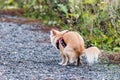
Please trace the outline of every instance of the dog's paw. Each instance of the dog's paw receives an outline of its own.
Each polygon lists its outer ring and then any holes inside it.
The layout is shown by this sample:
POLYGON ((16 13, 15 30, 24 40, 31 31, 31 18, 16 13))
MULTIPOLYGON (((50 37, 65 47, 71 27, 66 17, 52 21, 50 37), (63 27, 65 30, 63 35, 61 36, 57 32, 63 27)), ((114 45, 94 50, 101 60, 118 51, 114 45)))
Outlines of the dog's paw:
POLYGON ((60 62, 61 63, 57 63, 62 66, 66 66, 67 64, 60 62))
POLYGON ((63 62, 61 62, 57 64, 62 65, 63 65, 63 62))
POLYGON ((63 64, 61 65, 63 66, 67 66, 69 64, 65 63, 63 64))

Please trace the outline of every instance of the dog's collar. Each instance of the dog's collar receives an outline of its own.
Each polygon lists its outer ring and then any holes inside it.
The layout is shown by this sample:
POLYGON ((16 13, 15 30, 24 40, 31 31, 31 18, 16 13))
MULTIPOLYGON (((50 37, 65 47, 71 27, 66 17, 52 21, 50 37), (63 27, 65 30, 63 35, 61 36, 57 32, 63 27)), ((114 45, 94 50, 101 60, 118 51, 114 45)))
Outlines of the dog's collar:
POLYGON ((67 44, 65 42, 63 38, 64 34, 65 34, 70 31, 65 31, 67 32, 64 32, 62 37, 61 37, 57 40, 56 45, 57 49, 61 49, 59 48, 59 44, 60 44, 65 48, 67 44))

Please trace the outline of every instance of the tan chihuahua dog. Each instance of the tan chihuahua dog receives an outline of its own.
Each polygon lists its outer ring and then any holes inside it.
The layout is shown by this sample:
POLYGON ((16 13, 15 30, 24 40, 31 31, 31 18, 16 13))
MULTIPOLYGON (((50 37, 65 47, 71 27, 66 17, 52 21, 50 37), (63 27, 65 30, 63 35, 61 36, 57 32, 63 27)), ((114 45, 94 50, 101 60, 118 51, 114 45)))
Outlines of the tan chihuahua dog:
POLYGON ((101 51, 96 47, 90 47, 86 49, 85 49, 84 53, 86 54, 83 54, 86 58, 89 65, 91 65, 98 62, 98 59, 101 54, 101 51))
POLYGON ((64 66, 69 64, 70 63, 76 62, 76 65, 79 65, 81 62, 80 57, 83 53, 84 49, 85 51, 84 44, 84 40, 83 39, 77 32, 65 30, 64 31, 60 31, 53 29, 50 31, 50 37, 52 45, 54 46, 59 50, 62 57, 62 60, 59 64, 64 66))

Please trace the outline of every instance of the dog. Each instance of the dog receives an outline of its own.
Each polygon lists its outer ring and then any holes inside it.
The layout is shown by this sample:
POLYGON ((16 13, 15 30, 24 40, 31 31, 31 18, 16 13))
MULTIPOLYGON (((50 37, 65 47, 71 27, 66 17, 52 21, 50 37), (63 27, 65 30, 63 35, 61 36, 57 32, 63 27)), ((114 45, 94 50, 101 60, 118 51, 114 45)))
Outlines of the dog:
POLYGON ((85 56, 87 60, 87 62, 89 66, 93 65, 93 64, 98 62, 98 59, 101 54, 101 51, 96 47, 90 47, 86 49, 85 49, 84 53, 86 53, 82 55, 85 56))
POLYGON ((50 34, 51 44, 59 50, 62 58, 62 60, 59 64, 63 66, 66 66, 67 65, 75 62, 75 66, 76 64, 77 66, 82 63, 80 57, 83 53, 84 49, 85 51, 84 45, 84 41, 81 35, 78 35, 80 34, 74 31, 67 31, 69 30, 60 31, 53 29, 51 29, 50 34))

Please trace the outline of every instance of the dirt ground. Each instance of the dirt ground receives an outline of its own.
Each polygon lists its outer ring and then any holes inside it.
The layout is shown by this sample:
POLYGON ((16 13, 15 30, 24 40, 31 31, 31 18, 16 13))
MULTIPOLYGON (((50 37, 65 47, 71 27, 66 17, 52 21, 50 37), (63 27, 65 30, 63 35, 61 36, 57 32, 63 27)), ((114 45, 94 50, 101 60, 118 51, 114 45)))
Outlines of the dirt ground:
POLYGON ((61 59, 59 52, 50 44, 49 33, 50 27, 46 27, 42 24, 40 24, 40 21, 29 20, 29 21, 23 18, 7 16, 8 15, 1 15, 0 18, 0 80, 119 80, 120 78, 120 67, 119 63, 115 64, 114 64, 110 62, 103 62, 101 61, 97 63, 90 67, 84 62, 83 63, 83 64, 77 67, 71 64, 72 65, 66 66, 62 66, 58 64, 61 59))

